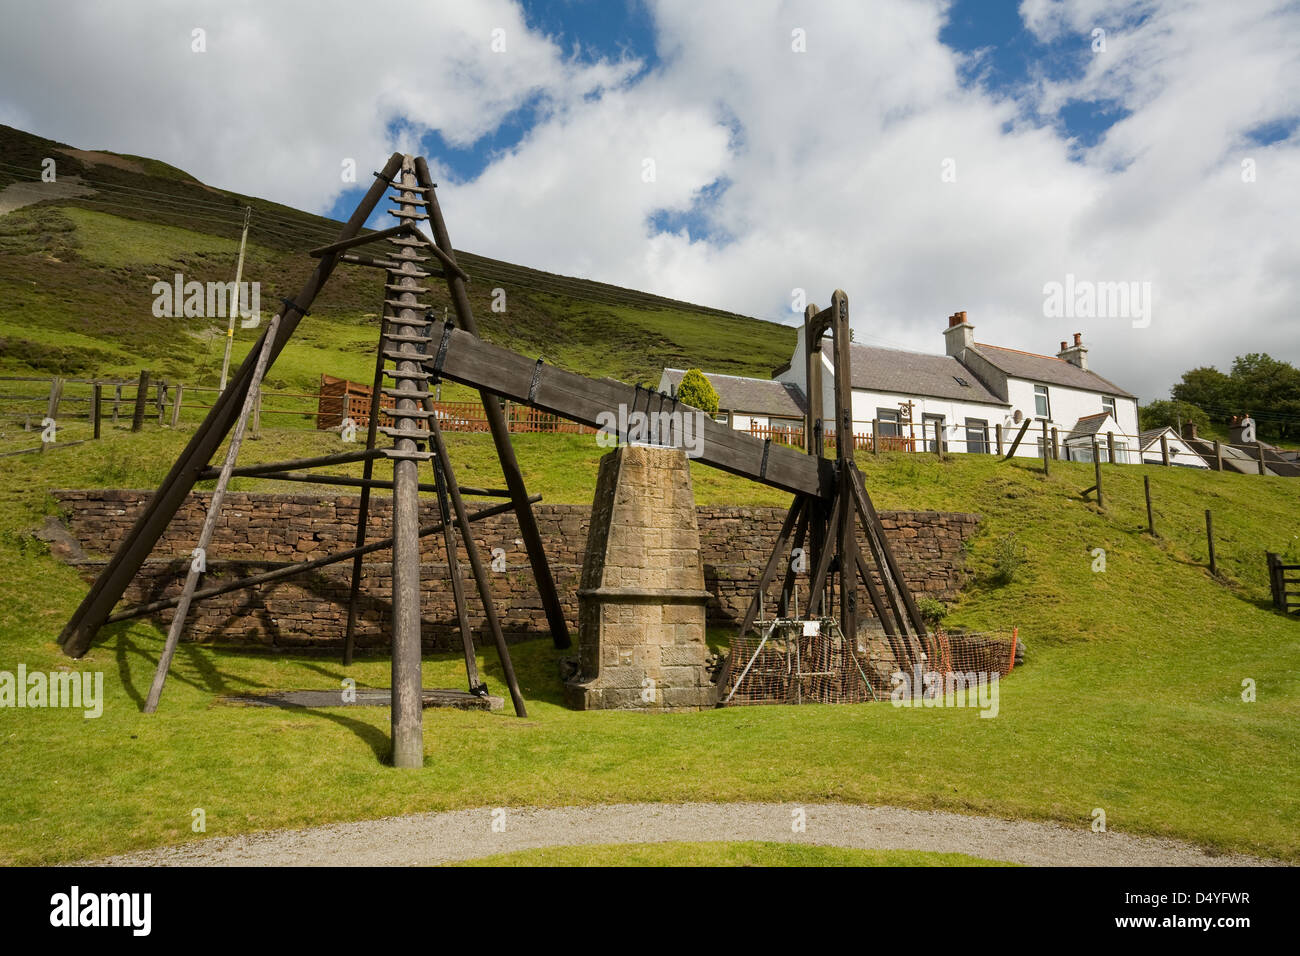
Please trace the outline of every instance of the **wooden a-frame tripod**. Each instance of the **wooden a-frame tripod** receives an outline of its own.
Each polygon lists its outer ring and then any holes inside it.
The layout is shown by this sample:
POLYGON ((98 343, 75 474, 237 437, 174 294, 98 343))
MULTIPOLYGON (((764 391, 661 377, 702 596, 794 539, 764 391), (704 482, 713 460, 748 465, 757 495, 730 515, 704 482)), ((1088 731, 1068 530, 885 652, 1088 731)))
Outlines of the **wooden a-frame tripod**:
POLYGON ((332 244, 312 251, 318 265, 294 299, 286 300, 215 404, 58 638, 67 656, 82 657, 103 625, 176 607, 145 710, 154 710, 191 601, 279 580, 349 559, 353 562, 344 658, 351 663, 364 555, 391 548, 393 565, 392 690, 393 759, 396 766, 421 766, 423 759, 421 680, 420 538, 442 533, 472 694, 481 692, 457 552, 457 538, 465 550, 517 714, 526 713, 472 531, 472 521, 514 510, 556 647, 569 647, 568 629, 533 511, 497 395, 479 390, 507 488, 501 492, 458 487, 428 388, 435 377, 422 367, 431 346, 423 279, 438 277, 446 279, 458 328, 477 338, 478 332, 466 289, 467 276, 457 263, 425 159, 394 153, 332 244), (245 427, 264 377, 339 262, 380 268, 386 272, 384 310, 365 449, 279 463, 238 467, 236 462, 245 427), (355 548, 201 590, 199 585, 227 484, 233 475, 253 475, 290 480, 312 477, 361 488, 355 548), (195 555, 180 596, 113 613, 115 607, 198 480, 218 479, 195 555), (393 489, 393 533, 389 539, 366 542, 371 488, 393 489), (362 227, 390 187, 397 226, 362 236, 362 227), (363 461, 362 480, 333 476, 305 476, 293 470, 363 461), (461 492, 508 497, 511 503, 467 513, 461 492), (419 524, 420 490, 434 491, 440 520, 426 527, 419 524), (373 462, 382 456, 395 462, 392 482, 374 480, 373 462), (349 251, 380 240, 394 247, 384 258, 349 251), (389 426, 379 426, 380 394, 394 399, 389 426), (209 462, 229 433, 232 441, 221 469, 212 469, 209 462), (419 464, 432 462, 433 485, 419 483, 419 464), (379 433, 392 439, 392 447, 376 447, 379 433), (433 242, 417 228, 420 221, 430 224, 433 242))
POLYGON ((834 426, 836 457, 828 494, 796 494, 742 621, 738 634, 744 636, 758 617, 765 593, 784 562, 785 570, 777 606, 779 617, 787 616, 797 577, 790 549, 803 552, 810 572, 807 618, 823 615, 832 577, 839 575, 839 626, 846 640, 856 640, 858 621, 858 583, 864 588, 899 667, 911 672, 923 667, 926 629, 854 460, 850 331, 847 295, 836 289, 829 308, 820 311, 811 303, 805 310, 804 340, 807 406, 805 424, 806 450, 819 461, 824 454, 822 350, 826 333, 830 331, 834 371, 834 426), (878 586, 858 542, 859 527, 881 581, 878 586))

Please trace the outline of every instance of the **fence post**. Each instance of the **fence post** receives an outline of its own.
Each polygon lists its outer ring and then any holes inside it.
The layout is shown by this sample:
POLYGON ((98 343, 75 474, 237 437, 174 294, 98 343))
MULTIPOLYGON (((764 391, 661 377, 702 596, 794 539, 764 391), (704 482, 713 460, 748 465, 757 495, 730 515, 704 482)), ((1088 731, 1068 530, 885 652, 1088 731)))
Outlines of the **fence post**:
POLYGON ((1097 496, 1097 502, 1099 507, 1104 507, 1103 491, 1102 486, 1102 475, 1100 453, 1098 442, 1095 434, 1092 438, 1092 449, 1096 484, 1095 488, 1097 496))
POLYGON ((93 438, 98 440, 101 436, 102 396, 102 385, 98 383, 93 384, 92 407, 93 438))
POLYGON ((1146 503, 1148 522, 1148 531, 1153 536, 1157 536, 1154 526, 1152 500, 1149 474, 1144 476, 1144 488, 1146 503))
POLYGON ((183 384, 178 383, 176 387, 176 391, 172 406, 172 411, 170 421, 170 425, 173 429, 178 426, 180 413, 183 399, 183 384))
MULTIPOLYGON (((1003 445, 1003 427, 1000 422, 995 424, 995 430, 997 449, 997 453, 1000 457, 1004 454, 1003 445)), ((969 444, 966 450, 969 451, 969 444)))
MULTIPOLYGON (((878 455, 880 450, 879 445, 879 418, 873 418, 872 423, 872 446, 873 454, 878 455)), ((837 435, 837 442, 841 437, 837 435)))
POLYGON ((118 422, 119 412, 122 396, 122 386, 120 382, 115 384, 114 389, 114 395, 112 417, 112 422, 115 427, 118 422))
POLYGON ((1114 432, 1107 432, 1107 453, 1108 462, 1112 464, 1116 464, 1116 459, 1114 443, 1114 432))
POLYGON ((1044 476, 1050 475, 1050 454, 1048 424, 1046 419, 1042 419, 1042 447, 1044 476))
POLYGON ((1170 458, 1168 444, 1167 433, 1162 433, 1160 439, 1162 462, 1164 466, 1170 466, 1170 458))
POLYGON ((140 373, 131 428, 132 432, 139 432, 142 428, 147 398, 147 391, 149 380, 149 372, 142 369, 140 373))
POLYGON ((165 380, 160 380, 157 385, 156 394, 155 392, 157 415, 157 421, 160 426, 164 425, 165 421, 165 415, 167 384, 165 380))
POLYGON ((1284 600, 1284 588, 1281 583, 1281 574, 1279 570, 1280 559, 1276 553, 1266 551, 1266 556, 1271 595, 1275 609, 1285 611, 1284 600))
POLYGON ((1223 465, 1222 444, 1220 440, 1215 440, 1214 444, 1215 448, 1216 467, 1216 471, 1223 472, 1223 465))
MULTIPOLYGON (((935 451, 936 457, 942 459, 943 455, 943 438, 940 423, 936 420, 933 424, 935 435, 935 451)), ((923 424, 923 433, 924 431, 924 422, 923 424)))
POLYGON ((1052 456, 1054 460, 1059 460, 1059 434, 1057 426, 1053 426, 1051 429, 1051 434, 1052 456))
POLYGON ((1266 474, 1265 459, 1265 450, 1262 442, 1256 442, 1259 467, 1259 474, 1262 476, 1266 474))
POLYGON ((1205 512, 1207 539, 1209 556, 1209 566, 1212 576, 1217 577, 1217 566, 1213 534, 1212 513, 1210 509, 1206 509, 1205 512))
POLYGON ((51 379, 51 387, 47 407, 46 417, 53 419, 57 419, 58 410, 61 402, 64 381, 62 377, 56 376, 51 379))

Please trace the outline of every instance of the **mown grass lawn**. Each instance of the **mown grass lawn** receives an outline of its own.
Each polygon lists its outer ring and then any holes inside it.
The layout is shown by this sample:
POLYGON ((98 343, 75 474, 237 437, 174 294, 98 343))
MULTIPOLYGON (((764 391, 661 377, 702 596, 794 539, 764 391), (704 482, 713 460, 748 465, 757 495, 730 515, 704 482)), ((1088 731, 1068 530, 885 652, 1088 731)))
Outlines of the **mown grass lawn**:
MULTIPOLYGON (((1300 860, 1300 624, 1268 610, 1262 551, 1290 548, 1300 520, 1296 484, 1288 480, 1123 466, 1106 467, 1106 513, 1077 496, 1092 480, 1091 466, 1055 464, 1048 479, 1026 462, 1005 464, 984 457, 864 456, 861 463, 878 507, 972 511, 985 517, 969 558, 977 579, 951 613, 950 623, 975 627, 1019 627, 1029 661, 1002 683, 999 717, 981 720, 975 710, 894 708, 887 704, 726 709, 697 714, 577 713, 561 707, 556 651, 543 639, 513 648, 530 716, 426 711, 426 768, 399 772, 385 766, 389 713, 369 708, 288 711, 219 706, 218 695, 258 688, 338 688, 346 676, 365 686, 387 686, 388 660, 366 658, 346 671, 334 657, 282 656, 182 645, 158 715, 140 714, 163 635, 144 621, 110 628, 85 659, 72 663, 52 642, 87 586, 27 533, 52 511, 51 487, 153 487, 189 434, 150 427, 138 436, 115 430, 98 443, 5 460, 0 467, 0 669, 104 671, 107 701, 99 720, 60 710, 0 710, 0 861, 61 862, 192 839, 191 810, 204 808, 209 836, 471 806, 567 805, 635 801, 850 801, 1044 820, 1086 827, 1099 807, 1113 830, 1183 838, 1214 848, 1300 860), (997 543, 1014 532, 1025 549, 1026 562, 1012 583, 995 587, 990 571, 997 543), (1204 567, 1203 509, 1213 506, 1224 580, 1213 581, 1204 567), (1146 536, 1140 477, 1152 475, 1161 540, 1146 536), (1105 550, 1106 572, 1093 572, 1096 548, 1105 550), (1257 700, 1243 702, 1243 681, 1254 681, 1257 700)), ((589 436, 527 436, 515 439, 531 489, 552 502, 589 503, 601 450, 589 436)), ((785 504, 783 495, 696 466, 699 502, 785 504)), ((269 429, 243 460, 289 457, 337 446, 337 436, 269 429)), ((488 435, 449 435, 462 482, 478 484, 497 475, 488 435)), ((450 655, 425 660, 425 685, 460 687, 464 665, 450 655)), ((495 657, 480 658, 494 693, 504 690, 495 657)))
POLYGON ((557 847, 499 854, 453 865, 475 867, 557 867, 587 866, 606 867, 640 867, 799 866, 803 867, 834 866, 859 867, 896 866, 1007 866, 1011 864, 952 853, 848 849, 813 845, 766 842, 707 842, 703 843, 664 842, 660 843, 557 847))

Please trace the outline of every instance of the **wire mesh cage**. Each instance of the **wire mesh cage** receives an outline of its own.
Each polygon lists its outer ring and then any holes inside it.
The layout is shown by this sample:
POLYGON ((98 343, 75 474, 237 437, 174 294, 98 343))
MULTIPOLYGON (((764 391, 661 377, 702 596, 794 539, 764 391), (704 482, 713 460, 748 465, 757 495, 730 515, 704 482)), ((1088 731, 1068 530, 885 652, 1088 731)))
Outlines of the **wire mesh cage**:
POLYGON ((824 618, 817 620, 774 620, 761 625, 761 636, 733 637, 721 694, 724 705, 792 703, 838 703, 861 702, 879 699, 881 690, 871 678, 863 649, 854 642, 845 640, 835 619, 824 618))
MULTIPOLYGON (((734 637, 720 678, 722 706, 817 703, 859 703, 889 699, 899 685, 899 675, 912 670, 898 656, 883 631, 873 632, 868 626, 860 630, 855 641, 846 641, 835 619, 823 618, 814 620, 782 619, 759 623, 759 634, 734 637)), ((1014 667, 1018 632, 966 632, 937 630, 926 636, 922 671, 926 693, 935 693, 952 684, 955 674, 970 679, 1004 678, 1014 667)))

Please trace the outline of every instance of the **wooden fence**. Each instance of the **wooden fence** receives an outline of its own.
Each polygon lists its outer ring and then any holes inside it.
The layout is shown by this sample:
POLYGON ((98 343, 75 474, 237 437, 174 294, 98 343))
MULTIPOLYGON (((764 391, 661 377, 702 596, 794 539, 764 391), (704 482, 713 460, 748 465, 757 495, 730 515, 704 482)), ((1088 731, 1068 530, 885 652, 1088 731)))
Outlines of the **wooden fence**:
POLYGON ((1293 576, 1300 572, 1300 565, 1290 565, 1282 563, 1282 559, 1276 553, 1266 552, 1271 593, 1275 608, 1284 613, 1289 613, 1294 610, 1300 610, 1300 577, 1293 576))

